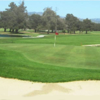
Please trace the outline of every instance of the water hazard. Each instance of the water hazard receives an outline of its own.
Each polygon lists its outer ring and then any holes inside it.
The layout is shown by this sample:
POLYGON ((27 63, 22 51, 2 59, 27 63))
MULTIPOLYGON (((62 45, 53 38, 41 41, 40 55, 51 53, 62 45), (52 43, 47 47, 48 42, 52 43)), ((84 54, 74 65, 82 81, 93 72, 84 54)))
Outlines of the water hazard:
POLYGON ((0 37, 30 37, 30 36, 18 35, 12 35, 0 34, 0 37))

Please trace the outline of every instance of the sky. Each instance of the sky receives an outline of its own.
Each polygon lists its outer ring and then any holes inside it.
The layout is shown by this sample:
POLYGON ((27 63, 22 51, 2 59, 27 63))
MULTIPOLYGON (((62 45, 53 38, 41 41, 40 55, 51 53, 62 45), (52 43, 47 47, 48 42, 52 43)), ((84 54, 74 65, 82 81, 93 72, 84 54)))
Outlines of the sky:
MULTIPOLYGON (((59 15, 63 17, 64 17, 68 14, 72 14, 77 17, 79 18, 83 18, 83 19, 87 18, 91 19, 92 18, 100 18, 100 0, 91 0, 93 1, 89 0, 77 0, 79 1, 75 0, 43 0, 45 1, 41 0, 24 0, 26 8, 28 12, 44 12, 44 10, 42 9, 49 7, 51 7, 53 11, 54 10, 57 14, 58 15, 59 15)), ((0 11, 4 11, 6 8, 10 8, 7 6, 12 2, 16 2, 14 3, 18 5, 20 4, 22 0, 0 0, 0 11)))

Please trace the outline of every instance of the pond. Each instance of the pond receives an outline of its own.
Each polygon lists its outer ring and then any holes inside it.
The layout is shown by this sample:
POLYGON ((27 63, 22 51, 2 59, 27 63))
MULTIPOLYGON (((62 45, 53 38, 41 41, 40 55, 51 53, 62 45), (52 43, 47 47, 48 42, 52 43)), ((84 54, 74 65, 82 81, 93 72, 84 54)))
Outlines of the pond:
POLYGON ((30 37, 30 36, 18 35, 10 35, 4 34, 0 34, 0 37, 30 37))

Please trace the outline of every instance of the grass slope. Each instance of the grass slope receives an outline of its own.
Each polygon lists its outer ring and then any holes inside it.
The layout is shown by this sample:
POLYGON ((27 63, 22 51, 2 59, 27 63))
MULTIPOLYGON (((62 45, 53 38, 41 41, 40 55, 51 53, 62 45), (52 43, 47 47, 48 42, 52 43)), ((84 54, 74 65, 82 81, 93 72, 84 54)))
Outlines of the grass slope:
POLYGON ((69 68, 56 66, 45 64, 38 63, 31 61, 30 61, 27 59, 21 54, 17 52, 13 51, 4 50, 0 49, 0 76, 5 77, 14 78, 18 78, 18 79, 34 81, 45 82, 63 82, 77 80, 85 80, 92 79, 90 80, 98 79, 96 80, 100 79, 100 70, 87 69, 73 68, 69 68))
POLYGON ((41 44, 2 44, 4 45, 0 45, 2 48, 3 49, 15 51, 22 53, 26 58, 32 61, 39 62, 39 63, 43 63, 57 66, 66 67, 82 68, 93 69, 100 69, 100 64, 99 60, 100 54, 100 48, 98 47, 91 47, 77 46, 61 45, 57 45, 55 48, 54 46, 49 44, 50 45, 45 44, 39 45, 41 44))

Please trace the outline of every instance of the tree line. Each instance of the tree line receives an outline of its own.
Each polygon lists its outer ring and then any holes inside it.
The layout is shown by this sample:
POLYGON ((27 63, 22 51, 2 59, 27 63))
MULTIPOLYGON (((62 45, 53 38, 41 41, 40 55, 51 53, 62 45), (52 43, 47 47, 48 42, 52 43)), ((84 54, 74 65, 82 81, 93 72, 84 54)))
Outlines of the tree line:
POLYGON ((0 12, 0 28, 4 28, 5 33, 7 28, 8 30, 9 28, 9 32, 14 32, 18 33, 19 29, 24 29, 24 30, 28 28, 29 29, 34 29, 36 33, 39 30, 47 30, 48 35, 51 29, 53 33, 54 32, 58 30, 62 30, 64 33, 66 29, 68 32, 69 33, 74 33, 74 35, 76 31, 82 32, 85 31, 87 35, 88 30, 89 31, 100 31, 100 23, 94 23, 89 19, 88 18, 81 21, 77 17, 72 14, 67 14, 65 18, 61 18, 60 16, 56 14, 56 12, 51 9, 53 8, 45 8, 43 14, 43 15, 36 14, 28 15, 26 7, 24 5, 24 1, 22 1, 20 5, 17 6, 14 2, 11 2, 8 6, 10 7, 4 10, 6 11, 4 11, 0 12))

